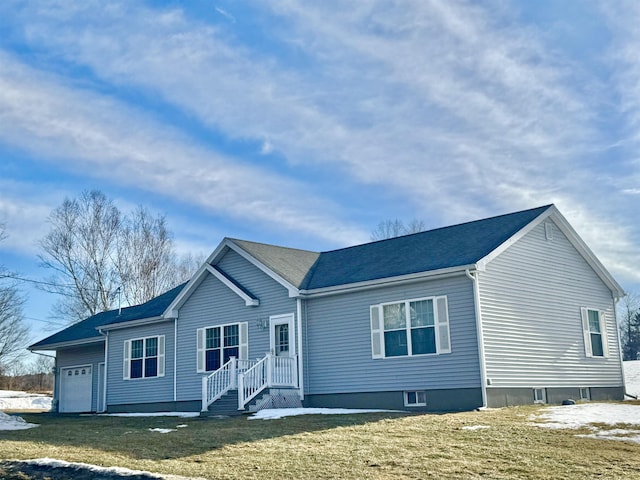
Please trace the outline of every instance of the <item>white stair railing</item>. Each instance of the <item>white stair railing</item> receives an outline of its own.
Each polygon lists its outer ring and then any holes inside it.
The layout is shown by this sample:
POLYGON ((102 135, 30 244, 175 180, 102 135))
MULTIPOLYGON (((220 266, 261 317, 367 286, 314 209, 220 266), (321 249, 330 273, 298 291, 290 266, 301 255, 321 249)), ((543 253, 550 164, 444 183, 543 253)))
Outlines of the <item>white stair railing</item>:
POLYGON ((206 411, 210 405, 224 395, 228 391, 236 388, 238 360, 234 357, 230 357, 229 361, 217 370, 205 377, 202 377, 202 412, 206 411))
POLYGON ((248 403, 266 388, 276 387, 298 387, 297 357, 278 357, 268 352, 266 356, 244 372, 239 374, 237 382, 238 394, 238 409, 243 411, 248 403))

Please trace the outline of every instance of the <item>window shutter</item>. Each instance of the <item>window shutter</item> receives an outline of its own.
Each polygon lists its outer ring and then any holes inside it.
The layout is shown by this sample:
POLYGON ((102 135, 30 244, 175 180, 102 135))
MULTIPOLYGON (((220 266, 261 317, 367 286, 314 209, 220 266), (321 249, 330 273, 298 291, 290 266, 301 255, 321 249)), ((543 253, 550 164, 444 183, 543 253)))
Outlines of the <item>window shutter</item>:
POLYGON ((130 361, 131 343, 130 339, 124 342, 123 361, 123 379, 125 380, 130 379, 130 361))
POLYGON ((201 373, 205 372, 205 341, 206 337, 205 332, 205 328, 198 328, 197 331, 197 372, 201 373))
POLYGON ((248 323, 244 322, 239 324, 239 359, 244 360, 248 360, 248 323))
POLYGON ((437 353, 440 354, 451 353, 451 348, 449 324, 447 298, 446 296, 442 296, 435 299, 436 307, 437 337, 437 353))
POLYGON ((608 357, 609 356, 608 345, 608 332, 607 328, 606 315, 604 311, 599 311, 599 318, 600 328, 602 340, 603 356, 608 357))
POLYGON ((581 307, 581 317, 582 323, 586 357, 593 357, 589 325, 588 312, 587 308, 581 307))
POLYGON ((384 358, 383 328, 380 310, 381 310, 380 305, 374 305, 370 307, 371 340, 372 346, 372 358, 384 358))
POLYGON ((166 336, 162 335, 158 337, 158 353, 157 374, 160 378, 165 375, 165 337, 166 336))

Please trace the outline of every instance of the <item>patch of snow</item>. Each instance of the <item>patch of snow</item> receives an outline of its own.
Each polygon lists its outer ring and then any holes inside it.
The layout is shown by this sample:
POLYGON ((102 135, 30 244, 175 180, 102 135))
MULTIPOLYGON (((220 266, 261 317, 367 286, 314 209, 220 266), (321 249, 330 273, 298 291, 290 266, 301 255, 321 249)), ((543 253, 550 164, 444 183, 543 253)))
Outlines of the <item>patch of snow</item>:
POLYGON ((640 425, 640 405, 616 404, 587 403, 565 406, 549 407, 542 410, 542 413, 534 416, 534 419, 546 423, 536 423, 537 426, 549 428, 565 428, 576 429, 589 426, 592 424, 601 424, 614 425, 622 423, 632 425, 640 425))
POLYGON ((620 424, 640 427, 640 405, 618 404, 583 404, 544 408, 540 414, 534 415, 530 419, 545 422, 530 424, 539 427, 561 429, 572 429, 587 428, 593 433, 576 435, 585 438, 592 438, 633 442, 640 443, 640 428, 636 429, 631 428, 623 429, 604 429, 595 425, 602 424, 614 426, 620 424))
POLYGON ((390 410, 366 409, 352 409, 330 408, 283 408, 279 409, 264 409, 257 412, 248 418, 249 420, 256 419, 269 420, 274 419, 278 419, 291 416, 306 415, 325 415, 348 414, 373 413, 384 412, 394 412, 390 410))
POLYGON ((185 428, 189 426, 186 424, 179 424, 181 425, 177 425, 176 428, 185 428))
POLYGON ((640 397, 640 359, 635 361, 627 361, 623 362, 625 379, 626 392, 630 394, 635 396, 640 397))
POLYGON ((0 412, 0 430, 23 430, 39 426, 34 424, 27 423, 24 419, 18 416, 10 415, 0 412))
POLYGON ((46 458, 37 459, 22 461, 14 461, 16 463, 62 469, 68 470, 70 475, 64 478, 73 478, 73 472, 82 469, 90 472, 94 472, 96 477, 98 476, 103 477, 112 476, 120 478, 125 477, 143 476, 152 479, 181 480, 203 480, 205 479, 190 477, 185 477, 174 475, 169 475, 157 474, 147 471, 133 470, 121 467, 103 467, 84 463, 68 462, 61 460, 46 458))
POLYGON ((4 390, 0 390, 0 410, 50 410, 52 399, 50 396, 41 394, 36 394, 19 391, 4 390))
POLYGON ((149 428, 148 430, 151 432, 156 432, 164 434, 177 431, 176 429, 162 428, 149 428))
POLYGON ((489 429, 490 427, 491 426, 483 425, 476 425, 474 426, 463 426, 462 429, 465 430, 471 430, 471 431, 483 429, 489 429))
POLYGON ((201 414, 198 412, 153 412, 149 413, 122 413, 100 414, 97 416, 129 417, 171 417, 190 418, 197 417, 201 414))

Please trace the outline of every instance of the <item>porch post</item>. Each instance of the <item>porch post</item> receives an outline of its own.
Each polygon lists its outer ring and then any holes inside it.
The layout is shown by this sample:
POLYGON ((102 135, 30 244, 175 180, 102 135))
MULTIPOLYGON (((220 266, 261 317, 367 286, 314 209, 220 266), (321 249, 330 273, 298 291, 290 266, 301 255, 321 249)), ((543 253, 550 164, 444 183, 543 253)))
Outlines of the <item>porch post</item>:
POLYGON ((266 356, 266 385, 269 389, 271 387, 273 382, 272 377, 273 379, 273 355, 269 352, 266 356))
POLYGON ((230 376, 231 374, 230 383, 230 389, 236 389, 237 385, 237 361, 236 357, 232 356, 230 358, 231 363, 230 366, 230 376))
POLYGON ((238 390, 238 410, 244 410, 244 374, 240 373, 237 378, 238 386, 237 384, 238 390))
POLYGON ((207 402, 208 402, 207 387, 207 383, 208 379, 207 376, 203 376, 202 379, 202 404, 201 411, 207 411, 208 407, 207 402))

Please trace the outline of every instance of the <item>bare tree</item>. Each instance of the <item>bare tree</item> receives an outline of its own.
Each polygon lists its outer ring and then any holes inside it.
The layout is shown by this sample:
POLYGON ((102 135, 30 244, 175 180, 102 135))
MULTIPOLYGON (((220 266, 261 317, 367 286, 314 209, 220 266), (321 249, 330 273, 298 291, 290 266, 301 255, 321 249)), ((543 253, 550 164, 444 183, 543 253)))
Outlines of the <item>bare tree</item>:
POLYGON ((640 353, 640 296, 635 293, 628 293, 620 303, 619 309, 620 329, 623 357, 624 360, 635 360, 639 359, 640 353))
MULTIPOLYGON (((23 354, 28 338, 28 327, 24 324, 23 313, 23 309, 24 299, 14 284, 8 283, 13 275, 0 265, 0 373, 8 371, 12 365, 19 361, 19 357, 23 354)), ((4 225, 0 224, 0 241, 7 237, 6 236, 4 225)))
POLYGON ((117 249, 115 266, 123 287, 122 293, 126 302, 131 305, 141 303, 162 293, 172 287, 179 282, 172 239, 166 225, 166 219, 162 216, 153 218, 149 211, 140 205, 134 213, 123 221, 117 249))
POLYGON ((169 230, 164 216, 153 217, 142 205, 129 215, 124 215, 105 194, 99 191, 82 192, 78 199, 66 199, 49 217, 50 231, 41 242, 42 253, 39 257, 43 266, 54 272, 49 285, 42 288, 62 296, 55 307, 54 315, 70 324, 94 314, 116 307, 119 300, 126 306, 145 302, 185 280, 184 275, 192 273, 191 269, 177 259, 169 230))
POLYGON ((380 222, 375 230, 371 232, 370 239, 373 241, 382 240, 424 231, 426 227, 424 221, 415 219, 411 220, 406 226, 402 220, 394 219, 396 220, 387 220, 380 222))
POLYGON ((57 315, 68 319, 72 322, 108 309, 112 306, 112 295, 119 283, 114 271, 111 260, 114 256, 122 221, 121 214, 115 205, 101 191, 84 191, 78 199, 65 199, 62 205, 53 210, 49 218, 51 229, 41 242, 43 253, 39 258, 43 266, 56 272, 50 280, 51 286, 44 289, 64 296, 56 305, 57 315))

